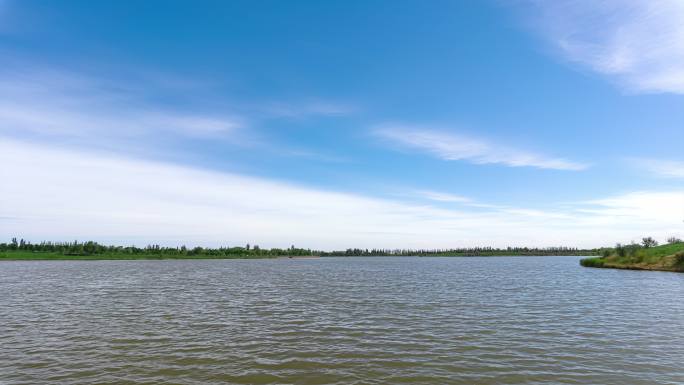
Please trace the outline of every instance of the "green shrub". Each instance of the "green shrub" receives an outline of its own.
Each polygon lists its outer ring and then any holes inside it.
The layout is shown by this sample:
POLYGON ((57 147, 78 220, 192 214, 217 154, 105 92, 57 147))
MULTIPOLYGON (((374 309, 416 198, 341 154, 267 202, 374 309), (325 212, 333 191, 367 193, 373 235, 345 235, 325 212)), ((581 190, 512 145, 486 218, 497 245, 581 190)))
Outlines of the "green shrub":
POLYGON ((684 252, 680 252, 675 255, 675 265, 678 266, 684 267, 684 252))
POLYGON ((603 258, 600 258, 596 257, 594 258, 588 258, 580 260, 581 267, 582 266, 587 267, 603 267, 603 266, 605 262, 603 258))

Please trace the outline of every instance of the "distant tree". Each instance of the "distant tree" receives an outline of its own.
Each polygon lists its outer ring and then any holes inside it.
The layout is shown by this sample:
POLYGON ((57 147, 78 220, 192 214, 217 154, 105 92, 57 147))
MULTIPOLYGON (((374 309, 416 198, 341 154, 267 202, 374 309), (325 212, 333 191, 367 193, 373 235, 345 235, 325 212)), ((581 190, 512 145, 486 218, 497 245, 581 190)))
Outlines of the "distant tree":
POLYGON ((681 243, 682 241, 682 239, 673 236, 669 238, 668 238, 667 242, 670 244, 681 243))
POLYGON ((654 247, 658 245, 658 242, 654 239, 651 237, 646 237, 642 239, 642 245, 646 248, 654 247))

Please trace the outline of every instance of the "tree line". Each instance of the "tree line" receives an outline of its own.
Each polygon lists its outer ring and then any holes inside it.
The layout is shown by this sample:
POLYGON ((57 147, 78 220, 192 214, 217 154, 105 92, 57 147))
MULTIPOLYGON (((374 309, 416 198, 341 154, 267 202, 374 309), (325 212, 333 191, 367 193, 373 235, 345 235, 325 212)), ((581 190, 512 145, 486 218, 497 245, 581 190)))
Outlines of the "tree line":
MULTIPOLYGON (((633 242, 629 244, 625 244, 617 243, 614 248, 603 248, 600 253, 603 257, 607 257, 615 253, 618 257, 634 256, 638 254, 639 250, 657 247, 659 244, 653 237, 643 237, 641 243, 633 242)), ((672 236, 667 239, 667 244, 674 244, 683 243, 684 241, 678 237, 672 236)))
POLYGON ((252 247, 248 244, 243 247, 225 247, 213 248, 195 247, 189 248, 185 246, 175 247, 166 247, 155 244, 143 247, 103 245, 93 241, 81 242, 77 241, 69 242, 48 242, 32 243, 23 239, 19 240, 13 237, 10 243, 0 243, 0 252, 15 251, 60 253, 66 255, 90 255, 113 254, 148 255, 183 256, 210 256, 217 257, 226 256, 245 257, 252 256, 257 257, 280 256, 310 256, 316 254, 312 250, 293 247, 285 249, 275 248, 263 249, 256 245, 252 247))
POLYGON ((553 247, 541 248, 519 247, 494 248, 492 247, 472 247, 470 248, 432 249, 362 249, 355 248, 341 251, 324 252, 323 255, 338 256, 476 256, 515 255, 536 256, 551 255, 593 255, 598 251, 594 249, 582 249, 571 247, 553 247))
POLYGON ((444 249, 372 249, 350 248, 345 250, 325 251, 300 248, 293 246, 284 249, 278 248, 261 248, 257 245, 212 248, 196 247, 189 248, 185 246, 175 247, 167 247, 154 244, 143 247, 103 245, 93 241, 53 242, 45 241, 38 243, 32 243, 23 239, 12 238, 9 243, 0 243, 0 252, 14 251, 59 253, 65 255, 77 255, 81 256, 109 254, 150 255, 176 257, 188 256, 193 257, 201 256, 214 257, 265 257, 288 256, 481 256, 504 255, 593 255, 599 251, 594 249, 589 250, 570 247, 556 247, 540 248, 518 247, 497 248, 487 247, 460 248, 444 249))

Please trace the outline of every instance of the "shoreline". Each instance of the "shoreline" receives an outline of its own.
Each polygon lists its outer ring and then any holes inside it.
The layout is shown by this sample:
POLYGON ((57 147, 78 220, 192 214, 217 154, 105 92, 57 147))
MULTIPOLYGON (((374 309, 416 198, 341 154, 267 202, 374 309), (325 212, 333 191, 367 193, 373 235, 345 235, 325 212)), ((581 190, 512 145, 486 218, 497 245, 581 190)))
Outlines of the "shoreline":
POLYGON ((587 266, 583 265, 583 267, 599 269, 614 269, 623 270, 644 271, 663 272, 680 273, 684 273, 684 269, 673 268, 669 268, 665 267, 663 268, 646 266, 630 265, 619 265, 607 264, 602 266, 587 266))
POLYGON ((85 255, 81 256, 75 255, 30 255, 10 256, 0 254, 0 262, 5 261, 114 261, 153 260, 247 260, 315 259, 338 258, 449 258, 471 258, 484 257, 488 258, 507 257, 590 257, 590 255, 560 255, 552 254, 546 255, 532 254, 526 255, 522 254, 516 255, 437 255, 422 256, 420 255, 410 256, 399 255, 395 256, 388 255, 366 256, 347 256, 341 255, 321 256, 319 255, 313 256, 217 256, 213 257, 204 255, 195 257, 189 256, 163 256, 145 255, 133 256, 123 255, 119 256, 105 255, 85 255))

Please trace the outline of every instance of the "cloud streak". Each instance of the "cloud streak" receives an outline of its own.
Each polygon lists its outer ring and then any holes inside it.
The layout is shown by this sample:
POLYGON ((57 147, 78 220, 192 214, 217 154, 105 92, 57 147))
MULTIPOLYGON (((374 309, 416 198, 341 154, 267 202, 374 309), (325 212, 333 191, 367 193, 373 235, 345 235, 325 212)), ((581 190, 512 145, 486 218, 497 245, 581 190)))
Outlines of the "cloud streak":
POLYGON ((680 179, 684 178, 684 162, 671 160, 651 159, 634 159, 633 162, 635 164, 640 168, 655 176, 665 178, 673 178, 680 179))
POLYGON ((144 96, 115 84, 97 79, 54 71, 5 71, 0 74, 0 132, 19 134, 32 134, 93 140, 110 139, 140 138, 153 134, 173 134, 192 137, 224 137, 245 126, 244 119, 230 114, 216 115, 201 114, 155 105, 145 100, 144 96))
POLYGON ((654 225, 679 222, 680 231, 681 233, 681 223, 684 218, 684 191, 663 191, 659 192, 649 191, 638 191, 587 202, 585 208, 580 209, 581 212, 593 214, 595 218, 608 223, 615 224, 627 220, 637 220, 641 223, 645 224, 649 223, 654 225))
POLYGON ((430 200, 438 202, 463 203, 468 203, 473 201, 469 198, 464 196, 454 194, 435 191, 425 190, 421 190, 416 192, 418 196, 430 200))
POLYGON ((544 36, 548 38, 566 59, 613 78, 629 90, 639 92, 684 94, 684 2, 677 0, 605 0, 601 1, 585 0, 559 0, 555 1, 530 1, 538 12, 534 22, 544 36))
POLYGON ((130 153, 171 156, 180 148, 189 153, 196 150, 186 144, 188 140, 208 141, 234 147, 258 148, 266 153, 292 157, 304 157, 325 162, 342 162, 345 158, 331 154, 320 154, 312 149, 272 142, 272 138, 268 137, 268 121, 275 118, 293 120, 323 117, 337 117, 349 114, 353 109, 348 106, 314 99, 302 104, 281 104, 249 102, 232 102, 227 107, 226 96, 214 96, 208 83, 167 74, 140 72, 129 73, 122 79, 89 75, 28 64, 21 60, 10 60, 7 66, 0 68, 0 135, 33 140, 78 143, 84 146, 130 153))
POLYGON ((480 202, 471 198, 455 194, 428 190, 420 190, 415 192, 418 197, 442 204, 452 204, 467 208, 473 208, 485 210, 491 212, 495 212, 514 215, 522 217, 554 218, 558 219, 561 218, 572 219, 573 217, 568 213, 556 211, 547 211, 535 209, 521 208, 511 206, 487 203, 480 202))
POLYGON ((378 128, 374 131, 377 136, 401 147, 422 151, 444 160, 453 161, 463 160, 475 164, 498 164, 510 167, 533 167, 542 169, 565 170, 576 171, 586 169, 588 165, 559 158, 554 158, 493 143, 486 140, 460 134, 450 133, 417 127, 397 125, 386 125, 378 128))
POLYGON ((302 103, 271 103, 262 108, 268 116, 280 118, 290 118, 299 119, 313 117, 333 117, 346 116, 355 112, 356 108, 348 104, 337 103, 322 101, 310 101, 302 103))

